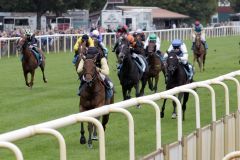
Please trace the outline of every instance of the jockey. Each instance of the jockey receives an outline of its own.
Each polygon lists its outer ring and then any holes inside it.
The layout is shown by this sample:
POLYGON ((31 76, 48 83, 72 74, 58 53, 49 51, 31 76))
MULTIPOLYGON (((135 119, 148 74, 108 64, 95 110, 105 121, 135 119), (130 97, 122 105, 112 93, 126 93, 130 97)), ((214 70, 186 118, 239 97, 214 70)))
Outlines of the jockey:
POLYGON ((187 74, 187 75, 190 81, 192 79, 193 75, 193 69, 192 65, 188 62, 188 55, 187 48, 185 44, 185 43, 178 39, 174 39, 168 49, 167 52, 170 52, 174 50, 175 51, 177 51, 177 55, 180 61, 183 65, 187 74))
POLYGON ((98 41, 99 45, 103 51, 104 53, 104 55, 107 59, 108 53, 108 49, 107 49, 102 41, 103 40, 102 36, 99 32, 98 30, 93 30, 90 34, 92 38, 96 38, 98 41))
POLYGON ((145 35, 143 31, 141 30, 143 29, 137 29, 136 31, 137 35, 140 35, 142 41, 144 42, 145 40, 145 35))
POLYGON ((113 52, 115 52, 117 47, 118 47, 119 43, 119 39, 121 36, 126 37, 129 35, 128 29, 127 25, 119 25, 116 30, 116 34, 117 40, 112 51, 113 52))
POLYGON ((148 46, 149 42, 151 42, 155 43, 156 47, 156 53, 160 56, 161 56, 160 45, 160 38, 154 33, 153 33, 149 35, 144 44, 144 50, 145 48, 145 51, 148 46))
POLYGON ((82 37, 78 38, 77 42, 75 43, 74 48, 75 53, 72 63, 75 64, 77 62, 79 54, 78 51, 80 44, 84 42, 85 41, 87 41, 87 47, 94 47, 94 42, 91 37, 90 37, 86 34, 85 33, 82 37))
POLYGON ((37 47, 38 40, 35 38, 35 34, 33 34, 30 30, 26 30, 25 33, 26 39, 30 49, 37 55, 34 56, 38 56, 35 58, 39 59, 40 64, 42 61, 42 55, 40 53, 38 48, 37 47))
POLYGON ((130 33, 127 37, 128 40, 130 44, 130 50, 133 58, 136 62, 136 63, 138 66, 141 72, 144 73, 146 70, 146 61, 144 57, 136 52, 135 49, 135 43, 134 38, 130 33))
MULTIPOLYGON (((105 91, 106 97, 106 101, 110 102, 110 100, 113 95, 113 84, 109 78, 108 76, 109 74, 109 67, 107 61, 107 59, 99 54, 98 55, 98 51, 96 47, 91 47, 88 49, 87 56, 90 57, 95 57, 97 54, 97 59, 95 63, 96 63, 97 69, 98 73, 99 71, 100 76, 102 79, 103 80, 106 92, 105 91)), ((83 70, 84 60, 85 59, 81 59, 81 60, 78 66, 77 71, 80 75, 81 74, 83 70)), ((80 96, 81 95, 82 87, 84 83, 84 80, 81 80, 80 87, 79 86, 79 91, 78 95, 80 96)), ((108 104, 107 102, 106 104, 108 104)))
POLYGON ((201 23, 197 20, 196 22, 195 20, 195 24, 193 28, 193 36, 192 34, 193 41, 192 48, 190 49, 194 50, 195 46, 195 42, 196 34, 201 34, 201 40, 204 45, 205 49, 208 49, 208 44, 207 46, 205 35, 205 31, 202 24, 199 24, 201 23))

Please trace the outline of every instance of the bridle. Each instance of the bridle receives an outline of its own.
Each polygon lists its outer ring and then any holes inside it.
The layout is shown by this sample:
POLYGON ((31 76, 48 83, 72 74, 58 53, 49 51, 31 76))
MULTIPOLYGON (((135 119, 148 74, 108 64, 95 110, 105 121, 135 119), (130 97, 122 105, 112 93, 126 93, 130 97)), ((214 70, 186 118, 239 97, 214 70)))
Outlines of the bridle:
POLYGON ((91 87, 94 81, 96 80, 98 73, 96 69, 95 60, 93 59, 85 59, 84 62, 85 63, 89 61, 93 61, 91 62, 94 63, 94 72, 87 72, 85 66, 83 69, 83 75, 82 79, 87 83, 87 85, 91 87))

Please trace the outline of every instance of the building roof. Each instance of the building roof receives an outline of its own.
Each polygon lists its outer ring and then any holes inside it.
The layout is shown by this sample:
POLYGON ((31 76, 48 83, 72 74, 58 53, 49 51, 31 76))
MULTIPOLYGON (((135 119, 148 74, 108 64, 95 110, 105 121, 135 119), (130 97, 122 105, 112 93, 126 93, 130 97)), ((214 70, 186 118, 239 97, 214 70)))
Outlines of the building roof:
POLYGON ((120 9, 125 10, 123 11, 128 11, 138 9, 151 9, 152 13, 152 17, 158 19, 185 19, 190 18, 189 16, 185 15, 175 12, 174 12, 164 9, 157 7, 149 7, 133 6, 116 6, 120 9))

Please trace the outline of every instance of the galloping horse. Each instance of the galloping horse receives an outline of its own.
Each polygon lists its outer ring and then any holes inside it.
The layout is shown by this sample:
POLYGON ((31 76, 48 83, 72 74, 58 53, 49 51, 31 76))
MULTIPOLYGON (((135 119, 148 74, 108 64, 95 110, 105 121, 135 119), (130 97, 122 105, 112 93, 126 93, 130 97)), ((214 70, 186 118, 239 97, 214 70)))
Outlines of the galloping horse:
POLYGON ((25 84, 29 87, 32 88, 32 87, 34 83, 34 78, 35 70, 39 65, 40 67, 42 72, 43 78, 43 80, 46 84, 47 82, 47 80, 44 73, 45 63, 45 58, 41 50, 40 53, 42 56, 42 62, 40 63, 39 61, 31 50, 30 50, 28 42, 26 37, 21 37, 17 42, 17 48, 22 55, 22 64, 23 72, 25 80, 25 84), (31 79, 29 83, 28 79, 28 73, 32 74, 31 75, 31 79))
POLYGON ((78 51, 78 55, 79 53, 77 61, 75 64, 75 67, 77 71, 77 69, 81 59, 85 54, 86 56, 87 51, 87 47, 86 43, 88 42, 84 41, 79 45, 78 51))
POLYGON ((121 65, 122 63, 122 66, 119 73, 119 77, 120 83, 122 87, 123 99, 125 100, 131 98, 131 89, 134 87, 136 91, 135 96, 136 94, 136 97, 142 96, 144 94, 144 90, 147 80, 147 73, 145 72, 142 74, 141 74, 137 65, 134 61, 131 54, 129 46, 129 41, 128 43, 127 39, 123 38, 119 47, 119 51, 118 60, 121 65), (139 90, 139 83, 141 79, 142 85, 140 92, 139 90))
POLYGON ((199 66, 200 72, 204 71, 206 69, 204 68, 206 55, 206 50, 202 42, 201 41, 201 34, 196 34, 195 42, 195 46, 193 52, 194 52, 193 63, 194 65, 196 60, 197 60, 199 66))
MULTIPOLYGON (((87 111, 96 108, 100 107, 106 104, 107 103, 105 95, 105 88, 104 83, 103 83, 99 73, 97 71, 96 64, 95 66, 96 56, 92 59, 85 59, 84 57, 84 63, 82 75, 82 80, 85 81, 85 82, 80 95, 80 103, 79 107, 81 112, 87 111)), ((88 147, 92 149, 92 140, 97 140, 97 135, 95 127, 93 133, 93 125, 92 123, 88 123, 89 138, 88 139, 88 147), (92 136, 92 132, 93 134, 93 139, 92 136)), ((86 139, 84 135, 84 126, 82 122, 81 124, 81 129, 80 133, 81 133, 80 141, 81 145, 86 143, 86 139)), ((103 115, 102 119, 102 123, 104 130, 106 129, 106 125, 109 119, 109 114, 105 115, 103 115)), ((110 103, 114 103, 114 96, 111 97, 110 103)))
POLYGON ((155 43, 151 42, 149 42, 149 44, 147 48, 146 49, 146 54, 149 67, 148 80, 149 89, 152 91, 157 92, 157 87, 159 78, 159 74, 162 70, 165 76, 165 73, 164 66, 159 56, 156 53, 156 47, 155 43), (154 86, 153 84, 154 78, 155 80, 154 86))
MULTIPOLYGON (((186 84, 192 82, 192 80, 188 80, 188 78, 184 69, 184 66, 180 63, 176 54, 175 51, 170 51, 172 52, 168 53, 167 64, 167 74, 168 76, 166 86, 166 90, 172 89, 172 88, 186 84)), ((183 98, 182 109, 183 119, 184 121, 185 117, 186 104, 187 102, 189 97, 189 93, 187 92, 183 92, 185 93, 179 93, 178 98, 181 102, 182 96, 183 98)), ((173 104, 174 109, 172 114, 172 118, 176 118, 177 114, 176 113, 176 104, 174 101, 173 104)), ((162 118, 164 117, 164 113, 166 100, 165 98, 164 101, 161 112, 161 116, 162 118)))

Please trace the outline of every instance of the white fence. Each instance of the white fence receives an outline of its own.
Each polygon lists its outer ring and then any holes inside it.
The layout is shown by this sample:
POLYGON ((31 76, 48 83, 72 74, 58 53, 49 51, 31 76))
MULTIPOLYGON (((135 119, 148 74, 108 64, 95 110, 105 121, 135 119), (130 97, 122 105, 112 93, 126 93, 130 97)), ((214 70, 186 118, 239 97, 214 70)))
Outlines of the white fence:
MULTIPOLYGON (((128 118, 129 132, 129 160, 135 160, 134 124, 133 118, 129 111, 126 110, 126 108, 140 104, 148 104, 154 108, 156 112, 156 150, 142 159, 148 160, 221 160, 227 153, 240 150, 240 86, 239 82, 235 77, 240 75, 240 70, 215 78, 204 81, 197 82, 174 88, 170 90, 142 97, 128 100, 105 106, 92 110, 76 114, 39 124, 20 129, 6 133, 0 135, 0 146, 12 150, 17 160, 23 160, 23 156, 21 151, 13 142, 17 140, 24 139, 39 134, 49 134, 55 136, 59 142, 60 156, 60 160, 66 160, 66 145, 63 136, 55 129, 71 125, 83 121, 88 121, 93 123, 97 126, 99 133, 99 160, 105 160, 105 137, 103 128, 99 121, 94 118, 111 112, 118 112, 123 114, 128 118), (177 142, 161 147, 161 122, 159 106, 154 101, 166 98, 175 101, 177 105, 177 125, 178 129, 177 142), (182 130, 182 111, 180 101, 173 95, 180 92, 188 92, 194 96, 196 113, 196 131, 188 135, 183 137, 182 130), (198 94, 193 90, 200 87, 209 90, 211 95, 211 101, 212 123, 209 125, 201 128, 200 119, 200 100, 198 94), (212 85, 219 85, 224 88, 225 96, 225 117, 220 120, 216 120, 216 99, 215 92, 212 85), (228 86, 223 82, 227 80, 233 81, 236 85, 237 91, 237 100, 238 110, 234 113, 229 113, 229 91, 228 86)), ((238 151, 226 156, 225 160, 237 155, 238 151)))
MULTIPOLYGON (((59 34, 57 35, 49 35, 37 36, 39 43, 38 45, 43 51, 48 53, 53 52, 69 52, 69 53, 73 51, 73 47, 78 37, 82 35, 78 34, 59 34)), ((145 31, 146 37, 150 33, 155 32, 159 36, 162 41, 170 41, 176 38, 187 40, 191 39, 192 35, 192 29, 190 28, 178 28, 174 29, 161 30, 151 31, 145 31)), ((221 27, 216 27, 206 28, 206 36, 210 38, 215 37, 229 36, 233 36, 240 35, 240 26, 225 26, 221 27)), ((16 50, 16 43, 17 37, 13 37, 15 38, 0 38, 0 59, 4 56, 10 57, 12 55, 17 55, 18 57, 18 54, 16 50)), ((104 33, 103 35, 104 43, 111 48, 115 42, 116 38, 115 33, 104 33)))

